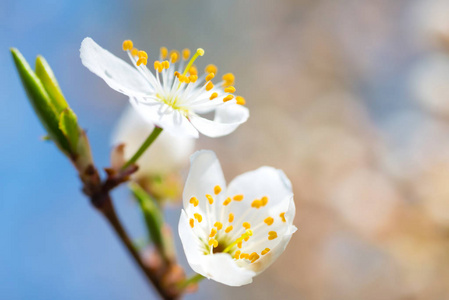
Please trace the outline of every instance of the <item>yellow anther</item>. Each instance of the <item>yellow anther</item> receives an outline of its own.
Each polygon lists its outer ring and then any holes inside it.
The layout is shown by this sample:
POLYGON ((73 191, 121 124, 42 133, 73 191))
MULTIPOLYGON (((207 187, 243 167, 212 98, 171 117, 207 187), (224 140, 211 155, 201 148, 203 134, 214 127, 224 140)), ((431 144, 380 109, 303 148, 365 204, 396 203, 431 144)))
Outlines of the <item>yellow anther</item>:
POLYGON ((247 253, 243 253, 240 255, 240 259, 249 259, 249 254, 247 253))
POLYGON ((189 70, 190 75, 198 75, 198 71, 196 67, 193 65, 192 65, 189 70))
POLYGON ((194 207, 198 206, 199 202, 199 201, 196 197, 192 197, 189 202, 194 205, 194 207))
POLYGON ((226 198, 226 199, 223 203, 224 206, 226 206, 231 202, 231 198, 227 197, 229 198, 226 198))
POLYGON ((218 185, 217 184, 214 188, 214 191, 215 195, 218 195, 221 191, 222 190, 220 186, 218 185))
POLYGON ((269 200, 267 196, 265 196, 261 198, 262 206, 263 206, 267 205, 268 201, 269 200))
POLYGON ((269 226, 271 226, 273 224, 274 220, 272 217, 268 217, 263 221, 269 226))
POLYGON ((245 105, 246 103, 246 102, 244 98, 240 96, 236 96, 236 98, 237 104, 241 105, 245 105))
POLYGON ((138 55, 138 51, 140 51, 136 48, 132 48, 131 53, 132 56, 137 56, 138 55))
POLYGON ((192 218, 191 217, 189 222, 192 229, 194 226, 194 219, 192 218))
POLYGON ((270 250, 269 248, 265 248, 261 253, 261 255, 263 255, 267 254, 270 250))
POLYGON ((243 239, 237 243, 237 247, 241 249, 242 247, 242 243, 243 239))
POLYGON ((211 80, 215 77, 215 73, 209 73, 206 77, 206 79, 205 77, 206 82, 211 80))
POLYGON ((268 240, 272 240, 277 238, 277 232, 275 231, 270 231, 268 234, 268 240))
POLYGON ((285 212, 284 212, 280 214, 280 216, 283 222, 286 222, 285 216, 285 212))
POLYGON ((122 47, 124 51, 131 50, 133 47, 133 42, 130 40, 125 40, 123 43, 122 47))
POLYGON ((160 71, 158 70, 162 68, 162 65, 159 61, 155 61, 154 64, 154 69, 160 71))
POLYGON ((203 56, 205 53, 204 49, 200 48, 198 48, 196 52, 199 54, 197 55, 203 56))
POLYGON ((209 204, 213 204, 214 200, 213 198, 210 194, 206 194, 206 196, 207 200, 208 198, 209 204))
POLYGON ((226 102, 231 100, 235 97, 233 95, 230 95, 226 96, 223 100, 223 102, 226 102))
POLYGON ((235 195, 233 198, 234 201, 242 201, 244 197, 242 194, 238 194, 240 195, 235 195))
POLYGON ((194 213, 195 220, 196 218, 198 222, 201 223, 202 219, 202 216, 198 213, 194 213))
POLYGON ((225 233, 229 233, 231 230, 232 232, 233 226, 231 225, 229 226, 225 229, 225 233))
POLYGON ((235 87, 231 86, 227 87, 224 89, 224 92, 229 93, 234 93, 236 91, 235 87))
POLYGON ((205 71, 207 73, 212 73, 217 74, 218 69, 217 68, 215 65, 211 64, 210 64, 206 66, 205 71))
POLYGON ((224 74, 222 77, 222 79, 228 83, 232 84, 235 80, 235 76, 231 73, 226 73, 228 74, 224 74))
POLYGON ((171 63, 175 63, 177 62, 179 58, 179 54, 178 51, 174 50, 170 51, 170 59, 171 63))
POLYGON ((160 48, 161 58, 163 59, 167 58, 168 54, 168 49, 166 47, 162 47, 160 48))
POLYGON ((210 91, 214 86, 212 82, 210 81, 209 81, 206 86, 206 91, 210 91))
POLYGON ((215 93, 212 93, 211 97, 210 95, 210 100, 212 100, 218 97, 218 93, 214 92, 215 93))
POLYGON ((187 49, 183 49, 182 52, 183 59, 186 60, 190 57, 191 53, 191 51, 190 50, 186 48, 187 49))
POLYGON ((142 64, 147 65, 147 59, 142 57, 143 58, 140 58, 138 59, 136 64, 138 65, 136 66, 140 66, 142 64))
POLYGON ((196 82, 198 78, 198 76, 196 75, 190 75, 189 78, 190 82, 196 82))
POLYGON ((234 259, 239 259, 241 252, 240 250, 237 250, 234 255, 234 259))
POLYGON ((259 259, 261 257, 255 252, 251 253, 251 254, 249 258, 250 261, 251 259, 251 263, 253 263, 259 259))
POLYGON ((215 249, 218 245, 218 241, 215 239, 210 239, 208 243, 210 245, 208 246, 213 246, 215 249))
POLYGON ((251 227, 250 223, 246 222, 245 222, 241 225, 246 229, 252 228, 251 227))
POLYGON ((218 229, 216 230, 221 230, 223 226, 221 222, 217 221, 218 222, 215 222, 214 226, 218 229))
POLYGON ((230 212, 229 217, 228 219, 229 223, 233 222, 234 218, 234 215, 235 214, 231 213, 230 212))
POLYGON ((174 74, 175 77, 180 78, 178 77, 182 75, 177 71, 175 71, 174 74))
POLYGON ((253 231, 251 229, 247 229, 245 233, 246 237, 247 235, 248 237, 253 235, 253 231))
POLYGON ((141 50, 139 50, 137 56, 138 54, 139 58, 143 58, 148 59, 148 55, 145 51, 141 50))
POLYGON ((260 208, 262 205, 262 201, 260 200, 256 200, 258 199, 254 200, 251 204, 251 207, 258 208, 260 208))
POLYGON ((209 236, 210 237, 214 237, 216 235, 217 231, 214 227, 213 229, 212 227, 211 232, 209 236))
POLYGON ((163 61, 162 64, 165 69, 168 69, 170 67, 170 63, 167 61, 163 61))

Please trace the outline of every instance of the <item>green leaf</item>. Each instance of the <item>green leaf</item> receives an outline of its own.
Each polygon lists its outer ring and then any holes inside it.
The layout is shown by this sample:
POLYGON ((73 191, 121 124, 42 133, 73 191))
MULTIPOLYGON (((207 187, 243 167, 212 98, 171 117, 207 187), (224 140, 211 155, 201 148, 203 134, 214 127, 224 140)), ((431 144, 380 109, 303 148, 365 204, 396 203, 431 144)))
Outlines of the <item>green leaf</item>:
POLYGON ((150 195, 148 195, 144 189, 140 187, 137 183, 130 183, 129 186, 134 196, 137 200, 139 204, 145 220, 151 241, 163 252, 164 244, 164 240, 162 234, 162 227, 164 222, 162 213, 157 205, 150 195))
POLYGON ((35 72, 37 76, 40 80, 51 99, 53 105, 58 113, 60 113, 64 110, 69 107, 64 97, 56 79, 52 70, 47 62, 44 57, 38 56, 36 59, 35 68, 35 72))
POLYGON ((64 135, 59 129, 59 115, 43 85, 20 52, 14 48, 10 48, 15 65, 27 94, 30 102, 44 127, 51 138, 60 149, 68 155, 70 152, 70 146, 68 141, 64 135))
POLYGON ((73 111, 69 108, 67 108, 61 112, 59 122, 59 127, 69 142, 72 150, 72 153, 76 153, 77 151, 80 132, 77 121, 77 117, 73 111))

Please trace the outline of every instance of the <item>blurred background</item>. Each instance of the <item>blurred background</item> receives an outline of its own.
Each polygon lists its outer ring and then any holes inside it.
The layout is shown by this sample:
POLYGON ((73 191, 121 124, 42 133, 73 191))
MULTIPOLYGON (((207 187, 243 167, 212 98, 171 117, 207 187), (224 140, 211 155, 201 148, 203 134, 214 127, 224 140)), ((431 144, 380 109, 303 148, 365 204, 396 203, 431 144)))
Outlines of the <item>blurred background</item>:
MULTIPOLYGON (((83 67, 79 58, 79 47, 83 38, 89 36, 116 55, 126 58, 120 47, 123 40, 132 39, 138 47, 154 54, 162 46, 178 49, 203 47, 207 54, 197 63, 200 68, 215 62, 221 74, 234 71, 238 93, 245 97, 251 112, 250 120, 227 137, 215 139, 200 137, 195 148, 216 150, 229 182, 235 175, 268 164, 284 170, 293 183, 297 212, 295 223, 299 229, 278 261, 248 286, 233 288, 204 280, 197 294, 188 295, 186 299, 408 299, 449 299, 449 0, 296 0, 222 1, 215 3, 204 0, 181 1, 167 0, 96 1, 0 0, 0 88, 1 92, 0 133, 0 299, 157 299, 106 223, 83 196, 75 170, 52 144, 41 140, 45 133, 29 105, 14 68, 8 47, 17 47, 31 63, 37 54, 44 55, 52 67, 69 102, 89 136, 97 166, 108 166, 112 131, 127 102, 127 98, 107 87, 105 83, 83 67)), ((145 234, 139 211, 123 187, 114 193, 115 202, 128 230, 137 238, 145 234)), ((168 221, 176 228, 180 209, 175 205, 167 213, 168 221)), ((179 251, 180 260, 190 274, 183 252, 179 251)))

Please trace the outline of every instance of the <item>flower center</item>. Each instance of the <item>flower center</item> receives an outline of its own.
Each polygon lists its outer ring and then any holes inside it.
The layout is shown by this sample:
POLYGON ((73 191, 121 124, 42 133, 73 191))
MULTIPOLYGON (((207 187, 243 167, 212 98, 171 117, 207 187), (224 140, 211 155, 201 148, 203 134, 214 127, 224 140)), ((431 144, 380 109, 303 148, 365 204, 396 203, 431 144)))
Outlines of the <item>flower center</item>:
POLYGON ((204 197, 205 205, 201 208, 206 210, 204 218, 199 211, 199 206, 200 200, 196 197, 192 197, 189 202, 193 207, 193 211, 197 210, 189 220, 191 228, 194 228, 199 235, 204 248, 204 254, 209 255, 220 253, 227 253, 232 256, 235 260, 244 260, 254 264, 260 257, 269 253, 270 249, 262 246, 278 237, 277 232, 268 228, 276 222, 281 223, 286 223, 284 215, 286 213, 282 213, 276 218, 269 216, 264 219, 253 227, 250 222, 253 216, 264 212, 258 211, 267 205, 269 201, 268 197, 264 196, 259 199, 254 199, 251 203, 250 207, 236 218, 233 212, 229 211, 231 208, 238 209, 238 203, 244 201, 244 194, 238 194, 231 197, 227 197, 221 204, 217 199, 222 190, 220 186, 216 185, 213 189, 213 195, 207 193, 204 197), (196 228, 196 223, 201 223, 204 219, 206 223, 200 224, 196 228), (230 205, 233 201, 237 203, 230 205))

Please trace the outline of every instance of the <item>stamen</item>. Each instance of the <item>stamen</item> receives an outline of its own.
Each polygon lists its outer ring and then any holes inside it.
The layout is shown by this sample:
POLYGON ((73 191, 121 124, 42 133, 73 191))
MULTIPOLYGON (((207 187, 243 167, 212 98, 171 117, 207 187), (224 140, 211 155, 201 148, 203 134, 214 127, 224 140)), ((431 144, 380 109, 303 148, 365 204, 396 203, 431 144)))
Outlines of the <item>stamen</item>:
POLYGON ((138 51, 140 51, 136 48, 132 48, 131 53, 132 56, 137 56, 138 55, 138 51))
POLYGON ((234 218, 234 215, 235 214, 231 213, 230 212, 229 217, 228 219, 229 223, 233 222, 234 218))
POLYGON ((251 207, 258 208, 260 208, 262 205, 262 201, 260 200, 256 200, 258 199, 254 200, 251 204, 251 207))
POLYGON ((213 198, 210 194, 206 194, 206 196, 207 200, 208 198, 209 204, 213 204, 214 200, 213 198))
POLYGON ((285 212, 284 212, 280 214, 280 216, 283 222, 286 222, 285 216, 285 212))
POLYGON ((268 202, 268 198, 269 197, 265 196, 261 198, 262 206, 265 206, 268 202))
POLYGON ((191 53, 189 49, 185 48, 187 49, 183 49, 182 54, 184 60, 186 60, 190 57, 191 53))
POLYGON ((210 245, 208 246, 213 246, 215 249, 218 245, 218 241, 215 239, 210 239, 208 243, 210 245))
POLYGON ((250 227, 251 229, 251 227, 250 223, 246 222, 245 221, 242 225, 244 228, 248 230, 250 227))
POLYGON ((244 98, 240 96, 236 96, 237 104, 241 105, 245 105, 246 102, 244 98))
POLYGON ((154 67, 156 71, 161 72, 162 72, 163 67, 162 66, 161 62, 157 61, 154 62, 154 67))
POLYGON ((133 42, 130 40, 125 40, 123 43, 122 47, 124 51, 131 50, 133 47, 133 42))
POLYGON ((206 82, 211 80, 215 77, 215 73, 210 73, 206 76, 205 80, 206 82))
POLYGON ((277 232, 275 231, 270 231, 268 234, 268 240, 272 240, 277 238, 277 232))
POLYGON ((192 218, 191 217, 189 222, 192 229, 194 226, 194 219, 192 218))
POLYGON ((211 97, 210 95, 210 100, 212 100, 218 97, 218 93, 214 92, 215 93, 212 93, 211 97))
POLYGON ((240 259, 249 259, 249 254, 247 253, 243 253, 240 255, 240 259))
POLYGON ((216 235, 217 231, 214 227, 213 229, 212 227, 211 232, 209 236, 210 237, 214 237, 216 235))
POLYGON ((236 91, 235 87, 231 86, 227 87, 224 89, 224 92, 229 93, 234 93, 236 91))
POLYGON ((196 82, 198 80, 198 76, 196 75, 191 75, 189 78, 190 82, 196 82))
POLYGON ((198 75, 198 71, 195 65, 192 65, 189 70, 190 75, 198 75))
POLYGON ((235 76, 231 73, 227 73, 222 76, 222 79, 225 81, 227 85, 231 85, 233 84, 235 80, 235 76))
POLYGON ((261 253, 261 255, 263 255, 267 254, 270 250, 269 248, 265 248, 261 253))
POLYGON ((170 65, 171 64, 167 61, 163 61, 162 64, 165 69, 168 69, 170 65))
POLYGON ((136 63, 137 66, 140 66, 142 64, 147 65, 147 59, 142 57, 141 59, 140 57, 136 63))
POLYGON ((179 52, 176 50, 171 50, 169 55, 170 59, 170 60, 172 63, 176 63, 178 60, 180 56, 179 52))
POLYGON ((234 201, 242 201, 244 196, 241 194, 237 195, 236 194, 233 198, 234 201))
POLYGON ((274 220, 272 217, 268 217, 263 221, 269 226, 271 226, 273 224, 274 220))
POLYGON ((211 64, 210 64, 206 66, 205 71, 207 73, 212 73, 217 74, 218 69, 217 68, 215 65, 211 64))
POLYGON ((226 96, 223 100, 223 102, 226 102, 231 100, 235 97, 233 95, 230 95, 226 96))
POLYGON ((250 256, 251 263, 253 263, 259 259, 261 257, 255 252, 253 252, 250 256))
POLYGON ((198 222, 201 223, 202 219, 202 216, 198 213, 194 213, 195 220, 196 218, 198 222))
POLYGON ((239 259, 241 252, 240 250, 237 250, 234 255, 234 259, 239 259))
POLYGON ((194 207, 198 206, 199 202, 199 201, 196 197, 192 197, 189 202, 194 205, 194 207))
POLYGON ((210 91, 214 86, 212 82, 210 80, 206 86, 206 91, 210 91))
POLYGON ((139 58, 143 58, 148 59, 148 55, 145 51, 141 50, 139 50, 137 56, 138 54, 139 58))
POLYGON ((231 202, 231 198, 227 197, 229 198, 226 198, 226 199, 223 203, 224 206, 226 206, 231 202))
POLYGON ((231 230, 232 232, 233 226, 231 225, 229 226, 225 229, 225 233, 229 233, 231 230))
POLYGON ((161 58, 163 59, 167 58, 168 54, 168 49, 166 47, 162 47, 160 48, 161 58))
POLYGON ((214 191, 215 195, 218 195, 221 191, 222 190, 220 186, 218 185, 217 184, 214 188, 214 191))
POLYGON ((218 229, 216 230, 221 230, 223 226, 221 222, 217 221, 218 222, 215 222, 214 226, 218 229))

